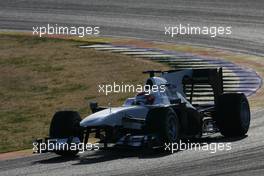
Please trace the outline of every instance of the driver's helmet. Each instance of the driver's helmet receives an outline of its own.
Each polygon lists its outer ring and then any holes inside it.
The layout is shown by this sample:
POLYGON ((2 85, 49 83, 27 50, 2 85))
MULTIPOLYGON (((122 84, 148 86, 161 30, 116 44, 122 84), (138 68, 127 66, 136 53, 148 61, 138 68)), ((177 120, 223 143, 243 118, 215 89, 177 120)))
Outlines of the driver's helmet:
POLYGON ((154 103, 155 99, 154 95, 151 93, 150 94, 147 92, 141 92, 137 94, 135 98, 135 101, 137 105, 152 105, 154 103))

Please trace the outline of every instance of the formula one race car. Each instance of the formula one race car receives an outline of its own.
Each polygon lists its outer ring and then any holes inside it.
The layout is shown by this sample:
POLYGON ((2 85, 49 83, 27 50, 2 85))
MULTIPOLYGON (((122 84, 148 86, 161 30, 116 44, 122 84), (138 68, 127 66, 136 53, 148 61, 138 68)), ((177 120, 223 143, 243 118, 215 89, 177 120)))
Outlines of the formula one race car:
MULTIPOLYGON (((146 82, 149 88, 156 86, 164 86, 163 92, 160 88, 155 91, 151 90, 150 93, 142 92, 137 94, 135 97, 127 99, 121 107, 100 107, 95 102, 90 104, 90 108, 93 113, 82 120, 77 112, 71 111, 62 111, 56 112, 51 122, 50 129, 50 136, 44 142, 75 144, 82 143, 87 144, 90 135, 94 133, 93 138, 99 138, 101 144, 106 147, 110 144, 139 147, 148 147, 152 148, 160 146, 164 146, 164 143, 175 143, 180 139, 199 138, 206 134, 219 132, 223 135, 228 137, 243 136, 247 133, 250 123, 250 112, 248 100, 244 94, 240 93, 224 93, 223 84, 222 68, 212 68, 208 69, 194 69, 159 71, 149 71, 143 72, 150 75, 146 82)), ((78 153, 78 150, 56 150, 52 151, 61 155, 74 155, 78 153)), ((43 142, 43 140, 38 140, 38 143, 43 142)))

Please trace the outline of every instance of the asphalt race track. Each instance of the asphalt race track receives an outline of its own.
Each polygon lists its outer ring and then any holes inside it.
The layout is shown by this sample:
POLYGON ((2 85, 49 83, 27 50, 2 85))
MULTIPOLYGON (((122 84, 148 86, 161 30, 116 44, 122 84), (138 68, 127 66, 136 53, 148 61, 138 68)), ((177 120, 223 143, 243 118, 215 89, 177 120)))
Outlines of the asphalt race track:
MULTIPOLYGON (((10 1, 0 1, 0 29, 32 31, 32 26, 43 25, 49 23, 71 25, 91 25, 100 26, 101 35, 143 38, 149 40, 168 42, 181 42, 222 48, 264 56, 264 0, 247 1, 225 0, 221 1, 211 0, 191 0, 176 2, 179 0, 147 0, 143 1, 137 0, 132 1, 124 0, 103 0, 99 1, 89 0, 63 0, 59 1, 49 0, 14 0, 10 1), (232 35, 221 37, 212 38, 204 36, 193 36, 172 38, 164 35, 164 25, 175 25, 180 23, 202 26, 232 26, 232 35)), ((64 159, 52 154, 47 154, 11 160, 0 161, 0 175, 98 175, 221 175, 264 175, 264 109, 252 113, 251 127, 247 137, 240 139, 228 139, 219 137, 206 139, 211 142, 232 142, 232 151, 220 151, 216 152, 187 150, 172 154, 166 154, 152 153, 148 151, 118 150, 113 150, 86 152, 76 158, 64 159)))
POLYGON ((232 142, 232 151, 219 151, 213 154, 208 151, 194 151, 188 150, 168 155, 168 154, 151 153, 147 151, 119 150, 113 150, 94 152, 86 152, 77 158, 68 159, 64 159, 54 154, 46 154, 13 160, 1 161, 0 166, 1 169, 0 176, 9 175, 66 175, 149 175, 248 175, 263 175, 264 169, 264 153, 263 148, 264 144, 263 129, 264 122, 263 119, 263 111, 260 111, 253 114, 254 119, 253 119, 248 137, 241 139, 227 139, 219 138, 209 139, 205 141, 218 142, 232 142))
POLYGON ((152 40, 170 42, 178 42, 180 41, 189 43, 228 48, 263 55, 264 37, 264 10, 263 12, 264 2, 260 0, 251 1, 243 0, 238 1, 234 0, 226 0, 222 1, 210 0, 202 0, 198 1, 192 0, 185 1, 173 0, 136 0, 132 1, 126 0, 102 0, 98 1, 88 0, 85 1, 81 0, 64 0, 60 1, 46 0, 14 0, 10 1, 0 1, 0 29, 13 29, 28 30, 32 31, 32 26, 45 25, 48 23, 55 24, 77 25, 81 26, 88 25, 100 26, 101 35, 108 35, 143 38, 152 40), (176 25, 180 23, 201 26, 232 26, 232 35, 212 39, 206 36, 191 36, 172 38, 164 35, 164 26, 169 25, 176 25))

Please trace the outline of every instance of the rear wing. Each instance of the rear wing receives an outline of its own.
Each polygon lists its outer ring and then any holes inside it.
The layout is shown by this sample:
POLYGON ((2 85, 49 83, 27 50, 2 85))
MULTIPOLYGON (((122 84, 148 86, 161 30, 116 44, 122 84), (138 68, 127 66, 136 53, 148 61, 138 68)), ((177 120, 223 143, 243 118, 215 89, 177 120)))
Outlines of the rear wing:
POLYGON ((222 68, 207 68, 205 69, 191 69, 173 70, 163 71, 155 70, 145 71, 142 73, 147 73, 151 77, 155 77, 155 74, 160 74, 160 76, 166 79, 168 83, 173 85, 177 87, 177 91, 183 95, 191 104, 215 104, 218 98, 223 92, 223 72, 222 68))
POLYGON ((183 90, 188 100, 189 98, 190 103, 195 104, 213 103, 215 104, 218 98, 222 93, 223 95, 223 73, 222 68, 210 68, 208 69, 193 69, 192 76, 188 76, 184 77, 182 81, 183 85, 183 90))

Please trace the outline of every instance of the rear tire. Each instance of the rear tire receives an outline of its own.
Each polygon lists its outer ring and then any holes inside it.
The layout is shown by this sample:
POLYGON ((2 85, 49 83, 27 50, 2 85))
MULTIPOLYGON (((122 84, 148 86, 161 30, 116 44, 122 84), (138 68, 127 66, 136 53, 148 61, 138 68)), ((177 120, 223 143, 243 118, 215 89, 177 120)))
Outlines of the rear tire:
POLYGON ((250 110, 248 101, 245 95, 244 94, 234 93, 228 93, 220 96, 216 105, 216 118, 215 116, 216 123, 222 135, 226 136, 227 137, 239 137, 244 136, 247 132, 249 128, 250 124, 250 110))
MULTIPOLYGON (((60 112, 56 112, 52 119, 50 127, 50 138, 60 138, 77 137, 79 138, 82 143, 83 137, 83 132, 80 127, 80 124, 81 118, 78 112, 72 111, 58 111, 60 112)), ((80 151, 76 150, 59 150, 54 152, 56 153, 56 154, 64 156, 74 156, 80 151)))

